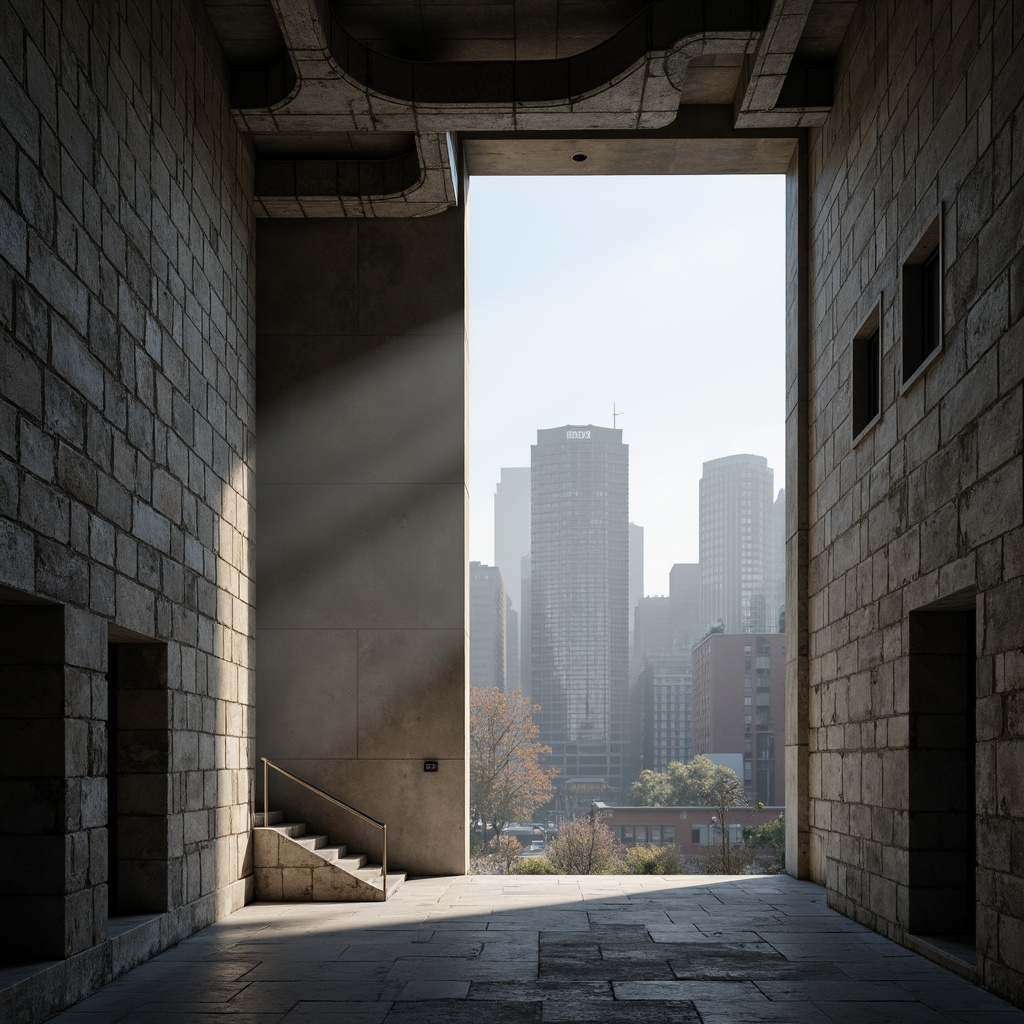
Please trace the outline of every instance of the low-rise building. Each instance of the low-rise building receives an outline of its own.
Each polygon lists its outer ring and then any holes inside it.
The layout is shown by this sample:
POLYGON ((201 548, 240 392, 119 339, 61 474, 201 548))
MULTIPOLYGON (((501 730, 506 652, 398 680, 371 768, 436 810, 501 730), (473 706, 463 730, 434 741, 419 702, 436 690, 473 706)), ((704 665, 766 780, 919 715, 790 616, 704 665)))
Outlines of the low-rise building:
MULTIPOLYGON (((682 857, 695 857, 713 851, 722 843, 718 808, 709 806, 684 807, 610 806, 600 801, 594 801, 591 813, 596 813, 624 846, 646 845, 674 845, 682 857)), ((727 812, 726 821, 731 845, 742 845, 744 828, 754 828, 775 821, 784 811, 784 807, 734 807, 727 812)))

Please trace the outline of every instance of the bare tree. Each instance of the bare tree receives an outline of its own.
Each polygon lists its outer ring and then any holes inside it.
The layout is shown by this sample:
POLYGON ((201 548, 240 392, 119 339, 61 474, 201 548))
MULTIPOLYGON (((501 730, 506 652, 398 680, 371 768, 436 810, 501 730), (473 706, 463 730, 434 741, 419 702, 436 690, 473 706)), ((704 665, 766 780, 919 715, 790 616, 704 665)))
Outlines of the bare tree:
POLYGON ((519 690, 505 692, 498 689, 473 687, 470 694, 470 800, 474 822, 479 817, 483 823, 485 845, 487 841, 487 824, 491 824, 497 834, 509 822, 530 816, 537 807, 550 799, 552 792, 551 779, 557 770, 541 766, 540 757, 551 750, 537 740, 539 730, 532 720, 532 714, 540 710, 539 705, 532 705, 519 690))

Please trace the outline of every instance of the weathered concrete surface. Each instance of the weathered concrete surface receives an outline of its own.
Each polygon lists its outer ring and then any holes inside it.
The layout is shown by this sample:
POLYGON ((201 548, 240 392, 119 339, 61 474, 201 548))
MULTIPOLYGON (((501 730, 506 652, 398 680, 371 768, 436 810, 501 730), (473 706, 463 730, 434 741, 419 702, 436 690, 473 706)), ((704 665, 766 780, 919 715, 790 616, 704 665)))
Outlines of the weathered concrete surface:
MULTIPOLYGON (((388 826, 389 860, 420 875, 464 872, 467 858, 466 751, 467 746, 465 468, 466 356, 463 211, 420 220, 322 220, 261 222, 257 236, 258 281, 256 406, 260 433, 260 495, 256 526, 260 555, 260 607, 256 646, 261 668, 256 751, 388 826), (423 760, 440 760, 439 772, 424 773, 423 760)), ((314 822, 336 842, 378 858, 380 840, 373 828, 276 776, 270 783, 272 802, 295 820, 314 822)))
POLYGON ((457 1024, 480 1021, 603 1024, 632 1018, 651 1024, 732 1024, 774 1022, 813 1024, 852 1021, 1020 1024, 1024 1012, 827 908, 822 888, 784 876, 723 879, 707 876, 513 877, 468 876, 410 881, 384 905, 252 904, 189 939, 55 1019, 62 1024, 84 1024, 88 1021, 177 1024, 228 1019, 265 1024, 341 1021, 363 1024, 457 1024))

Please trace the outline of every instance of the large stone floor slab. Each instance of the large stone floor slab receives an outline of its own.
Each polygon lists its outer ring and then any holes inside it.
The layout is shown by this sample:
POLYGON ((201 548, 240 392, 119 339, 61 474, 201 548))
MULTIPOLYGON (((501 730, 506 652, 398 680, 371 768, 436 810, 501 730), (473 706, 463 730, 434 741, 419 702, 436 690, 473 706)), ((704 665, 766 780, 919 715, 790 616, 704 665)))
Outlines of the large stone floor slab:
POLYGON ((411 880, 385 904, 251 904, 137 969, 55 1019, 60 1024, 464 1024, 598 1024, 634 1020, 650 1024, 888 1024, 1024 1024, 1024 1013, 942 968, 827 909, 821 888, 783 876, 718 879, 698 876, 472 877, 411 880))

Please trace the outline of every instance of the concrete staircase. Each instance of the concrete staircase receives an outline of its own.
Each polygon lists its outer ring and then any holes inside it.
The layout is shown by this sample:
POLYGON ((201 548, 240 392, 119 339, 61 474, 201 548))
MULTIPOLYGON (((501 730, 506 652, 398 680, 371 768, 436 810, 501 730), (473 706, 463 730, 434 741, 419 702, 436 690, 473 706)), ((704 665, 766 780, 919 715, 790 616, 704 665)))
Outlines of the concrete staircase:
POLYGON ((363 902, 384 901, 404 882, 406 875, 400 872, 389 872, 385 892, 381 866, 367 864, 367 856, 360 854, 349 854, 346 847, 328 845, 328 836, 307 834, 306 823, 285 823, 282 811, 268 813, 268 821, 264 825, 262 813, 256 814, 254 828, 255 897, 259 900, 293 902, 312 901, 335 902, 363 902))

